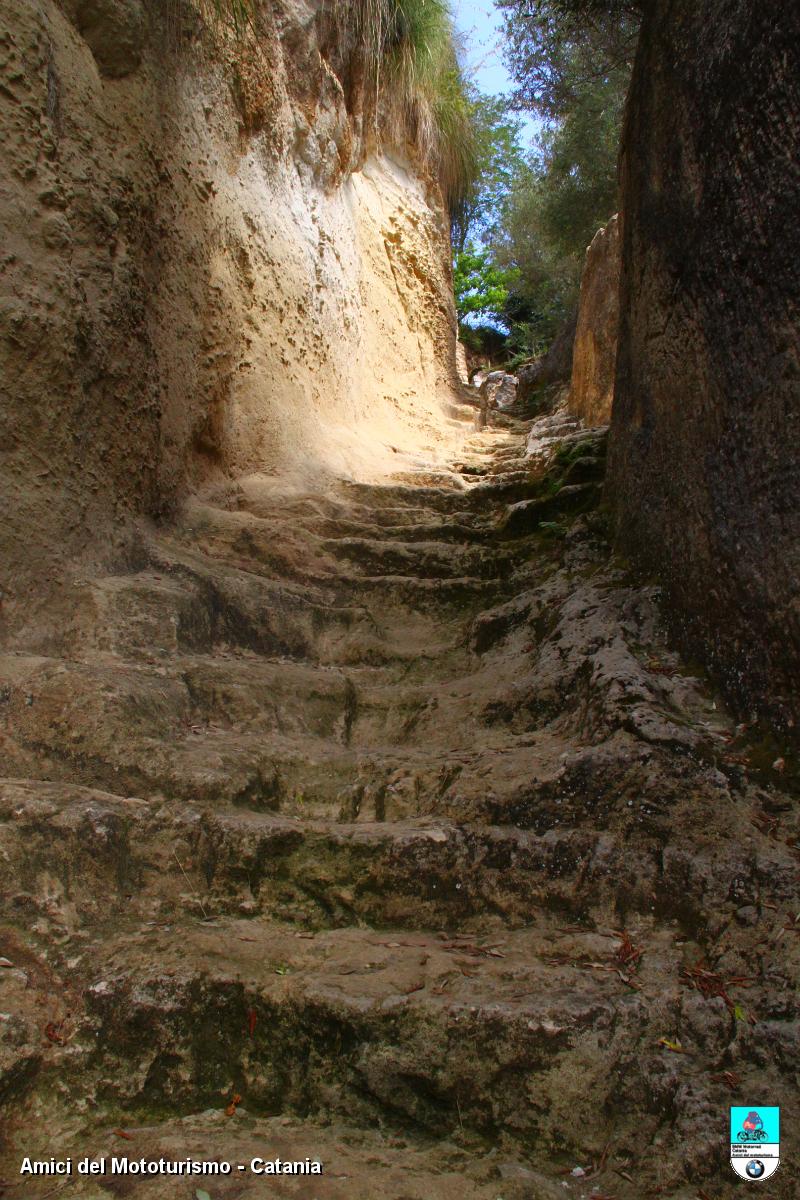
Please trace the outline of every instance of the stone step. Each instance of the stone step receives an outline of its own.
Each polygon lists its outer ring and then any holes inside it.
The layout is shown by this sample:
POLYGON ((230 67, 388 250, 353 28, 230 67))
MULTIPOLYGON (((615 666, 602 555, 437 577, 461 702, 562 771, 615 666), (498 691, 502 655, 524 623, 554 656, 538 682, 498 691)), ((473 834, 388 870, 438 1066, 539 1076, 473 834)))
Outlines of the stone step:
POLYGON ((391 542, 398 541, 412 545, 418 543, 445 543, 468 547, 474 544, 480 545, 497 540, 496 519, 494 512, 483 516, 462 512, 454 520, 426 519, 424 510, 415 521, 400 521, 394 524, 343 518, 333 519, 321 517, 306 525, 315 535, 330 542, 339 539, 362 538, 370 540, 384 539, 391 542))
POLYGON ((592 508, 599 500, 599 485, 591 482, 564 484, 549 495, 538 495, 533 499, 520 500, 509 507, 502 528, 503 535, 512 537, 523 536, 538 532, 546 522, 553 522, 575 516, 592 508))
POLYGON ((0 660, 5 687, 0 712, 3 769, 6 774, 39 776, 148 797, 159 796, 333 818, 352 810, 360 793, 359 809, 379 819, 434 814, 496 823, 508 808, 517 821, 533 801, 527 799, 533 764, 558 763, 564 742, 543 735, 514 734, 502 720, 485 723, 484 710, 491 686, 505 695, 502 673, 483 684, 480 673, 414 682, 411 671, 402 679, 387 678, 386 671, 321 669, 306 664, 241 657, 176 656, 163 662, 124 664, 115 659, 78 663, 49 658, 11 655, 0 660))
POLYGON ((509 574, 513 561, 511 552, 479 547, 462 547, 456 550, 449 542, 407 542, 362 538, 341 538, 324 544, 326 549, 339 560, 343 560, 367 576, 388 575, 428 583, 470 577, 489 580, 501 580, 509 574))
MULTIPOLYGON (((628 1072, 656 1081, 664 1054, 657 1039, 675 1026, 682 996, 682 955, 672 932, 644 926, 629 933, 644 952, 638 970, 624 968, 620 934, 548 926, 487 937, 345 928, 308 935, 274 921, 225 919, 185 920, 167 927, 132 920, 114 934, 99 929, 51 954, 51 975, 70 964, 69 1054, 56 1047, 49 1062, 66 1089, 78 1078, 96 1119, 102 1114, 122 1128, 167 1112, 178 1117, 223 1107, 234 1093, 253 1117, 287 1114, 448 1138, 460 1130, 531 1154, 545 1145, 569 1154, 604 1145, 608 1135, 608 1116, 629 1092, 628 1072)), ((703 1051, 682 1063, 685 1074, 703 1094, 712 1088, 703 1051)), ((27 939, 29 961, 36 955, 35 940, 27 939)), ((628 1133, 643 1118, 630 1115, 628 1133)))
MULTIPOLYGON (((77 662, 42 656, 0 655, 5 692, 0 709, 0 727, 6 731, 5 759, 47 753, 54 764, 69 762, 74 769, 104 766, 137 791, 137 781, 150 780, 150 787, 193 793, 204 771, 238 778, 243 770, 261 772, 266 764, 287 764, 286 777, 294 776, 293 761, 302 769, 329 768, 340 786, 356 781, 359 757, 387 763, 385 775, 406 755, 411 766, 447 766, 448 756, 472 749, 477 725, 482 731, 483 752, 502 754, 516 743, 501 722, 487 730, 483 714, 488 694, 503 688, 504 672, 498 668, 483 685, 480 672, 469 672, 466 649, 407 669, 403 666, 340 668, 238 653, 153 655, 128 663, 108 654, 77 662)), ((513 677, 514 663, 509 662, 504 675, 513 677)))
MULTIPOLYGON (((223 486, 167 528, 145 530, 125 572, 75 585, 40 641, 0 661, 0 763, 13 778, 0 786, 0 958, 0 1090, 14 1155, 0 1147, 0 1179, 16 1179, 21 1153, 99 1134, 121 1153, 204 1148, 235 1157, 287 1121, 299 1140, 312 1117, 337 1134, 349 1179, 268 1184, 278 1195, 363 1196, 545 1200, 568 1194, 636 1200, 660 1187, 689 1200, 719 1161, 719 1124, 736 1070, 742 1097, 768 1094, 794 1114, 797 966, 797 812, 772 775, 739 762, 736 728, 709 685, 686 670, 667 642, 655 595, 609 563, 600 520, 579 513, 598 499, 603 438, 564 428, 538 461, 522 465, 522 440, 493 429, 470 440, 459 476, 425 471, 380 486, 343 484, 311 497, 262 479, 223 486)), ((140 1194, 192 1200, 195 1185, 159 1179, 140 1194)), ((207 1188, 213 1200, 255 1197, 248 1178, 207 1188)), ((108 1192, 75 1179, 74 1195, 95 1200, 108 1192)), ((109 1193, 139 1195, 137 1181, 109 1193)))
MULTIPOLYGON (((480 1200, 496 1200, 502 1189, 503 1200, 530 1200, 532 1183, 538 1200, 563 1200, 563 1189, 510 1150, 501 1154, 467 1140, 459 1128, 451 1138, 433 1139, 372 1128, 361 1130, 330 1119, 319 1121, 292 1116, 254 1116, 243 1100, 229 1117, 224 1103, 181 1119, 153 1122, 125 1121, 124 1139, 104 1110, 93 1123, 89 1118, 76 1130, 75 1114, 53 1097, 48 1110, 62 1131, 71 1130, 60 1145, 76 1165, 84 1157, 106 1160, 106 1174, 85 1178, 71 1176, 69 1195, 80 1200, 119 1199, 120 1195, 147 1200, 194 1200, 198 1187, 216 1200, 262 1200, 265 1194, 287 1200, 311 1194, 317 1200, 480 1200), (143 1157, 150 1162, 214 1161, 232 1164, 231 1176, 111 1175, 113 1158, 138 1163, 143 1157), (322 1163, 322 1175, 263 1174, 277 1159, 282 1163, 322 1163)), ((26 1136, 26 1150, 34 1160, 50 1161, 53 1144, 33 1126, 26 1136)), ((25 1200, 43 1200, 52 1194, 53 1178, 26 1179, 25 1200)), ((0 1178, 17 1178, 19 1161, 10 1157, 6 1168, 0 1153, 0 1178)))
MULTIPOLYGON (((227 557, 219 543, 201 553, 176 541, 162 538, 152 550, 155 565, 172 574, 185 574, 209 589, 215 611, 220 611, 222 632, 261 653, 287 653, 274 647, 284 645, 293 654, 298 646, 305 657, 313 657, 313 631, 331 626, 343 629, 370 622, 380 629, 386 625, 388 638, 399 624, 406 625, 409 614, 434 614, 438 622, 458 620, 465 604, 482 602, 484 598, 498 592, 506 581, 498 574, 483 576, 458 574, 459 570, 479 562, 484 572, 491 567, 492 555, 480 550, 468 551, 454 555, 449 543, 443 543, 438 568, 456 558, 456 567, 444 578, 426 572, 430 564, 412 544, 403 558, 404 574, 391 570, 400 552, 374 542, 374 553, 384 558, 374 564, 373 572, 354 574, 351 563, 344 567, 340 558, 342 541, 331 541, 326 545, 327 564, 325 574, 310 572, 306 564, 295 572, 287 566, 284 571, 261 560, 258 551, 249 545, 250 558, 227 557), (284 579, 294 580, 292 591, 286 597, 284 579), (307 633, 306 617, 314 619, 311 633, 307 633), (294 597, 302 597, 305 602, 298 611, 294 597), (373 599, 380 607, 368 612, 373 599)), ((507 562, 506 554, 498 555, 498 564, 507 562)))
POLYGON ((306 659, 322 666, 353 663, 406 665, 449 654, 465 623, 462 615, 445 611, 446 596, 471 591, 472 596, 486 594, 487 581, 456 582, 439 589, 433 581, 407 582, 402 594, 410 596, 412 608, 402 600, 394 581, 369 580, 371 592, 384 593, 374 613, 364 602, 358 588, 346 582, 338 591, 294 591, 236 567, 223 568, 197 559, 189 566, 178 557, 159 554, 156 568, 123 575, 102 577, 72 585, 47 629, 27 645, 44 654, 57 654, 77 659, 107 654, 134 660, 159 661, 181 654, 239 651, 272 658, 306 659), (413 607, 414 596, 420 596, 430 609, 434 591, 434 614, 413 607))
MULTIPOLYGON (((315 530, 318 522, 330 522, 334 532, 346 529, 351 522, 362 530, 411 528, 437 522, 445 525, 449 523, 436 508, 429 508, 423 504, 403 503, 393 505, 382 495, 380 504, 358 499, 351 495, 337 499, 329 495, 309 502, 292 510, 292 519, 311 530, 315 530)), ((276 520, 274 500, 265 504, 247 495, 240 503, 239 510, 271 522, 276 520)), ((474 513, 463 499, 462 507, 456 506, 454 519, 462 523, 466 529, 481 528, 482 523, 481 513, 474 513)))
MULTIPOLYGON (((516 926, 558 913, 583 921, 623 923, 656 914, 701 937, 706 905, 733 915, 739 895, 763 888, 766 879, 775 902, 789 902, 794 893, 797 863, 789 850, 763 839, 760 847, 735 854, 683 804, 674 822, 691 837, 692 856, 679 850, 663 853, 664 822, 644 823, 623 802, 600 833, 589 825, 553 827, 543 834, 508 826, 496 827, 432 817, 376 821, 368 809, 377 795, 358 791, 334 819, 120 796, 63 783, 5 780, 0 783, 0 847, 8 872, 1 899, 8 912, 27 904, 47 920, 54 907, 78 915, 78 923, 137 911, 169 920, 178 912, 272 914, 305 927, 339 926, 357 921, 375 925, 403 924, 410 928, 516 926)), ((737 807, 719 797, 734 824, 737 807)))
POLYGON ((459 514, 480 511, 481 506, 475 506, 473 496, 479 485, 463 484, 449 488, 424 487, 402 482, 388 484, 381 487, 359 483, 340 484, 340 494, 349 502, 361 505, 377 514, 381 512, 395 516, 399 513, 414 514, 417 518, 422 511, 430 516, 437 513, 452 516, 459 514))
MULTIPOLYGON (((0 848, 15 882, 1 892, 3 904, 10 912, 23 901, 47 911, 47 901, 56 898, 74 909, 82 922, 137 911, 172 920, 179 912, 266 914, 310 928, 362 922, 375 926, 404 924, 407 928, 517 927, 548 913, 579 912, 610 920, 616 909, 617 888, 631 875, 612 836, 587 829, 551 831, 542 836, 514 828, 464 825, 441 819, 319 821, 269 813, 125 798, 73 785, 0 780, 0 848)), ((658 862, 651 860, 649 879, 641 872, 639 910, 650 912, 658 862)))

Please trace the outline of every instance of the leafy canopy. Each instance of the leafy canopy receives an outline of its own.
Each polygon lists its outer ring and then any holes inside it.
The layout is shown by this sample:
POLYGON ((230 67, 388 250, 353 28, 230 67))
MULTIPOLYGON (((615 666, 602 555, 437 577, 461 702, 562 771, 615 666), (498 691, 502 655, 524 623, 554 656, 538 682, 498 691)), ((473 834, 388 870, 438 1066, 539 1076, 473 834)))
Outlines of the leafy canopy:
POLYGON ((515 86, 511 107, 534 112, 544 124, 538 144, 515 174, 502 206, 502 215, 486 239, 494 264, 513 275, 504 309, 504 322, 512 331, 511 344, 535 354, 550 341, 576 304, 585 249, 595 233, 618 209, 617 162, 621 122, 638 31, 638 5, 631 0, 496 0, 504 15, 506 58, 515 86))
POLYGON ((464 251, 469 241, 484 240, 498 220, 525 159, 520 139, 522 124, 510 111, 507 101, 503 97, 482 95, 473 84, 467 84, 467 93, 474 141, 475 169, 471 183, 451 210, 451 240, 455 251, 464 251))
POLYGON ((582 89, 603 79, 627 86, 638 36, 641 5, 637 0, 495 0, 503 12, 507 62, 516 86, 514 101, 517 106, 535 111, 547 121, 564 119, 579 100, 582 89))
POLYGON ((487 250, 469 248, 454 254, 454 290, 459 321, 478 316, 497 319, 501 317, 509 294, 509 286, 514 282, 515 272, 511 269, 502 268, 493 262, 487 250))

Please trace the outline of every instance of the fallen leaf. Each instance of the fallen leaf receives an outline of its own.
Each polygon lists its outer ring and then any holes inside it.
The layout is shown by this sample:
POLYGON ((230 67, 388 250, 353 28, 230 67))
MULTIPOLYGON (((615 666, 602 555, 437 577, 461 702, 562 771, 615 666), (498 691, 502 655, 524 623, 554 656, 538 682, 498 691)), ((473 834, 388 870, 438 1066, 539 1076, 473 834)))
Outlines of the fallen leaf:
POLYGON ((676 1053, 684 1054, 686 1052, 678 1041, 673 1041, 664 1037, 658 1039, 657 1044, 670 1051, 676 1053))
POLYGON ((13 967, 12 961, 4 957, 0 957, 0 967, 5 968, 9 968, 13 967))
POLYGON ((726 979, 718 973, 711 970, 701 961, 693 967, 685 969, 681 976, 682 981, 697 990, 706 998, 718 997, 722 999, 729 1010, 738 1020, 745 1020, 744 1015, 738 1016, 736 1011, 744 1013, 740 1006, 736 1004, 729 994, 728 989, 732 986, 750 986, 754 981, 753 977, 739 976, 733 976, 726 979))
POLYGON ((250 1038, 253 1038, 257 1020, 257 1015, 256 1010, 252 1008, 248 1010, 248 1029, 250 1038))
POLYGON ((614 957, 619 964, 626 967, 630 970, 635 969, 644 952, 643 948, 634 945, 628 933, 623 930, 620 934, 622 944, 618 947, 614 957))
POLYGON ((736 1091, 741 1083, 741 1078, 736 1072, 729 1070, 713 1077, 716 1081, 723 1082, 733 1091, 736 1091))
POLYGON ((209 1193, 203 1189, 196 1189, 195 1194, 195 1200, 211 1200, 209 1193))
POLYGON ((133 1135, 127 1132, 120 1128, 116 1128, 111 1132, 116 1136, 126 1140, 133 1140, 133 1135))

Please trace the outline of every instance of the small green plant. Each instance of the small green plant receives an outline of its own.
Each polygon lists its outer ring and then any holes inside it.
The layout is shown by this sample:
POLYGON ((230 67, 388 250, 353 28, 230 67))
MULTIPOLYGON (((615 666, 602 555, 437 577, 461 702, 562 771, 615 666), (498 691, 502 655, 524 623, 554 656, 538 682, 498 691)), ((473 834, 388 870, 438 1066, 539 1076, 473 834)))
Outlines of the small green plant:
POLYGON ((558 446, 553 459, 555 466, 567 468, 580 459, 594 451, 594 441, 590 438, 571 442, 563 442, 558 446))
POLYGON ((568 531, 568 527, 559 522, 553 521, 539 521, 539 530, 551 537, 559 539, 564 538, 568 531))

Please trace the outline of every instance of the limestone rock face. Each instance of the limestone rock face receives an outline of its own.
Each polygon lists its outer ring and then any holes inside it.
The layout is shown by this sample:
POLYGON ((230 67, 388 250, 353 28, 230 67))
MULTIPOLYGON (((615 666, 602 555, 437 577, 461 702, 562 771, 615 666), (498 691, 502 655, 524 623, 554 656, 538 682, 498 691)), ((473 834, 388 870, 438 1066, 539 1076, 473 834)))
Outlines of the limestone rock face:
POLYGON ((141 62, 145 29, 144 13, 140 0, 67 0, 66 9, 92 51, 102 73, 111 78, 124 77, 136 69, 141 62))
POLYGON ((706 658, 747 710, 757 707, 795 729, 800 718, 800 610, 800 460, 797 453, 800 418, 800 234, 797 217, 800 194, 800 6, 764 5, 752 0, 677 0, 646 7, 623 142, 621 326, 610 458, 611 487, 619 540, 641 563, 659 573, 680 616, 679 630, 706 658))
POLYGON ((489 408, 496 407, 502 409, 509 408, 515 402, 518 383, 517 377, 502 370, 490 371, 480 383, 480 396, 486 399, 489 408))
POLYGON ((463 342, 456 340, 456 370, 459 381, 463 384, 470 384, 469 371, 466 348, 463 342))
POLYGON ((437 185, 388 137, 378 153, 365 126, 347 33, 325 29, 331 6, 284 0, 263 6, 259 34, 238 39, 201 20, 197 4, 179 7, 192 32, 181 40, 165 23, 165 7, 132 0, 6 0, 0 7, 0 142, 0 200, 5 258, 0 287, 0 637, 32 619, 44 593, 81 564, 128 553, 131 520, 168 515, 190 494, 257 472, 323 479, 333 473, 372 478, 402 465, 402 453, 443 455, 455 433, 446 415, 455 384, 455 332, 446 220, 437 185))
POLYGON ((589 426, 607 425, 611 418, 618 334, 619 300, 619 217, 615 214, 606 226, 598 231, 587 250, 582 276, 578 319, 574 343, 569 408, 589 426))

